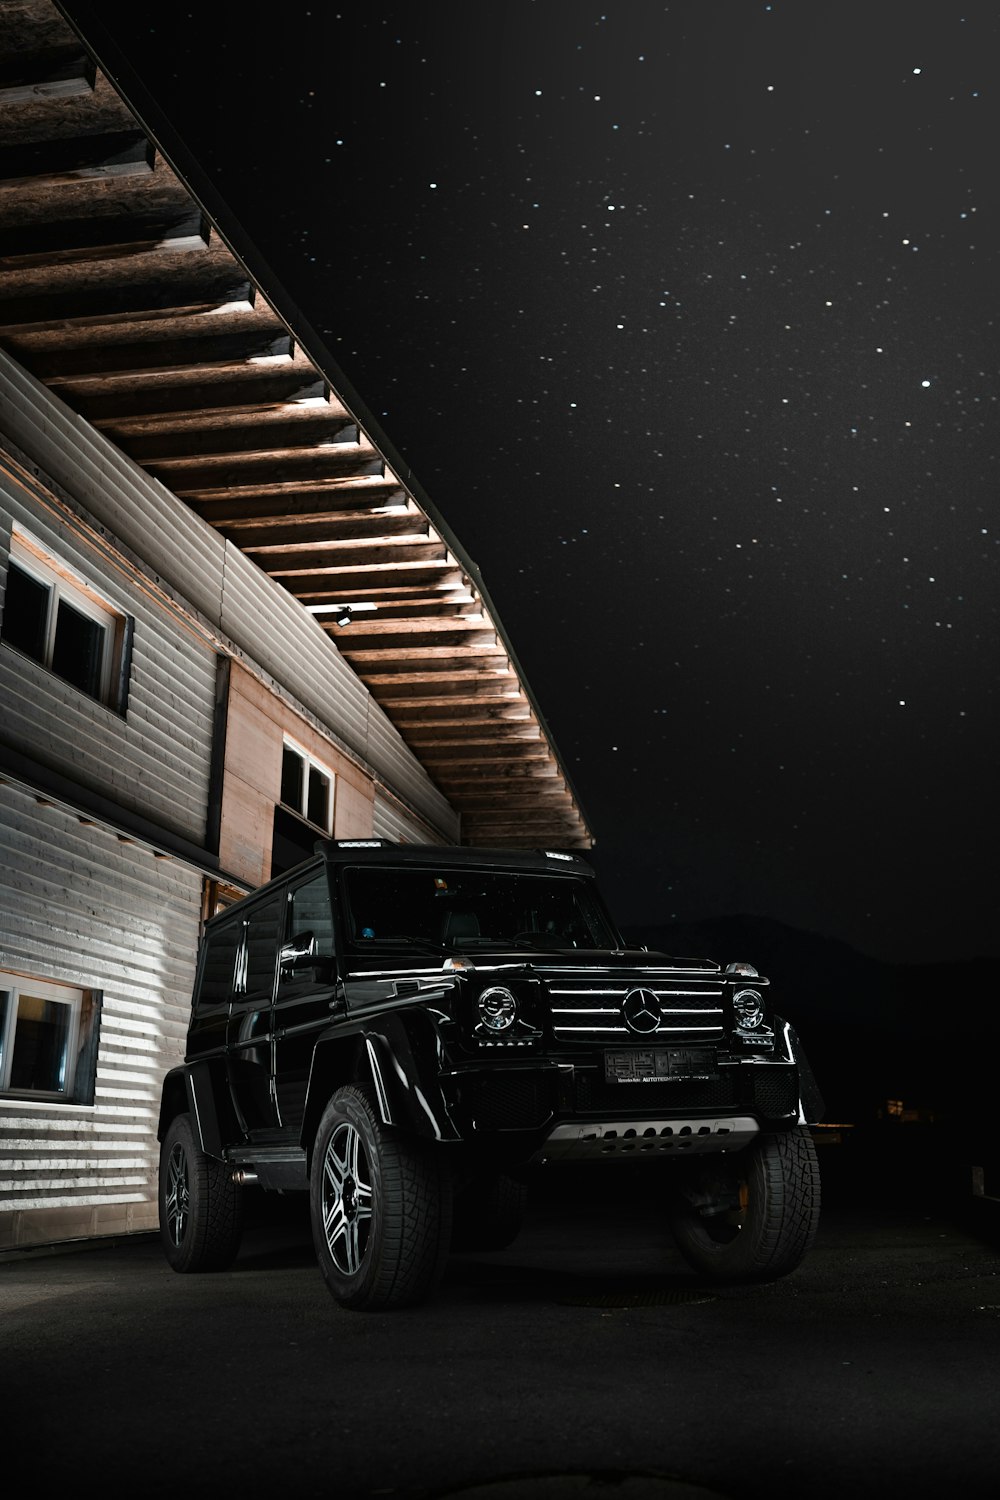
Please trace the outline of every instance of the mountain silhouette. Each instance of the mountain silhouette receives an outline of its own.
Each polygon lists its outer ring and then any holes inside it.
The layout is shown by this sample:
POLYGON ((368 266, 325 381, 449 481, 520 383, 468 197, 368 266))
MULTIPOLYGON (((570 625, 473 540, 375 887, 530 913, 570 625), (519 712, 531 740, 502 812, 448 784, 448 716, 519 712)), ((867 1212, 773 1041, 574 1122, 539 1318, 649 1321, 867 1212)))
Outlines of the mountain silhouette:
POLYGON ((793 1024, 808 1055, 826 1104, 825 1118, 862 1124, 886 1117, 889 1099, 955 1129, 984 1121, 990 1065, 1000 1043, 1000 1018, 986 983, 997 967, 995 958, 977 957, 930 963, 891 963, 865 955, 840 940, 790 927, 771 919, 745 915, 624 929, 628 942, 677 957, 709 957, 724 965, 734 961, 750 962, 769 982, 768 998, 776 1011, 793 1024))

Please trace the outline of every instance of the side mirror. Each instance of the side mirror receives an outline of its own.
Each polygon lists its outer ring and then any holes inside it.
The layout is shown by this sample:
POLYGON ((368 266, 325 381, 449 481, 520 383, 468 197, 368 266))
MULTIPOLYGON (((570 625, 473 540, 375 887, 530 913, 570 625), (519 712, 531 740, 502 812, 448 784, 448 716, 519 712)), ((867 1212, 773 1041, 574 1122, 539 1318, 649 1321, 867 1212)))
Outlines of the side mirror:
POLYGON ((314 932, 306 931, 297 934, 282 946, 279 955, 280 968, 293 970, 311 966, 317 955, 318 944, 314 932))
POLYGON ((334 968, 334 961, 331 957, 319 955, 316 935, 311 931, 306 931, 294 935, 279 951, 279 976, 286 979, 294 973, 302 970, 315 969, 317 978, 325 980, 333 976, 334 968))

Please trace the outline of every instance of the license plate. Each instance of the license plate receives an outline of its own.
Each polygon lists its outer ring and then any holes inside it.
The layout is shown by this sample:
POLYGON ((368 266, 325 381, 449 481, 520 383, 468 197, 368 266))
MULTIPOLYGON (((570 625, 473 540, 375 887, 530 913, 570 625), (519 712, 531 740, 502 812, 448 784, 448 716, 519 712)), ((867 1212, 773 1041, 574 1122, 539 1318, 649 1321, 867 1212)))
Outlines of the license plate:
POLYGON ((684 1048, 658 1048, 606 1051, 604 1057, 605 1081, 611 1083, 651 1083, 684 1079, 712 1079, 718 1076, 714 1049, 703 1047, 684 1048))

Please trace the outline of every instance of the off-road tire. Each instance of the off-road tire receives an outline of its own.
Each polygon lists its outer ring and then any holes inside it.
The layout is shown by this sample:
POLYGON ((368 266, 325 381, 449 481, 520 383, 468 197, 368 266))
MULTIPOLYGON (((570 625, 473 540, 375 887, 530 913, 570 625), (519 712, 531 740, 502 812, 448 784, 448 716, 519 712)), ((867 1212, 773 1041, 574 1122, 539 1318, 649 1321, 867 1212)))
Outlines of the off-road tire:
POLYGON ((158 1191, 160 1235, 167 1260, 175 1272, 216 1272, 230 1266, 238 1253, 242 1232, 242 1194, 224 1163, 201 1152, 190 1113, 176 1116, 168 1127, 161 1146, 158 1191))
POLYGON ((489 1173, 475 1180, 455 1196, 452 1248, 459 1251, 489 1251, 505 1249, 513 1243, 522 1228, 527 1204, 528 1192, 527 1185, 503 1173, 489 1173))
POLYGON ((686 1180, 682 1185, 695 1194, 706 1182, 724 1180, 732 1189, 741 1206, 714 1216, 703 1216, 682 1189, 670 1199, 670 1224, 679 1251, 695 1270, 714 1279, 735 1282, 769 1281, 793 1272, 814 1242, 818 1226, 820 1207, 820 1177, 815 1145, 807 1128, 796 1127, 786 1132, 762 1134, 752 1145, 729 1157, 703 1156, 684 1164, 686 1180))
POLYGON ((319 1265, 329 1291, 343 1308, 368 1311, 394 1309, 423 1302, 433 1294, 441 1280, 450 1244, 452 1208, 450 1177, 442 1155, 428 1143, 414 1140, 383 1125, 365 1093, 353 1084, 337 1088, 324 1111, 316 1137, 311 1165, 310 1212, 314 1244, 319 1265))

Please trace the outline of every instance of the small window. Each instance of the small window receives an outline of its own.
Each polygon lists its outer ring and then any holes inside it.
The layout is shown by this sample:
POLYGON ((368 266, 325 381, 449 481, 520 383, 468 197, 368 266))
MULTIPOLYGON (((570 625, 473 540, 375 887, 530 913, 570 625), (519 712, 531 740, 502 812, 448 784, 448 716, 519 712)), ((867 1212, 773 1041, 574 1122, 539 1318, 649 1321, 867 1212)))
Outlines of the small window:
POLYGON ((234 988, 237 952, 242 934, 242 924, 236 919, 206 933, 198 997, 198 1010, 228 1005, 234 988))
POLYGON ((124 671, 129 622, 24 535, 15 531, 11 541, 0 638, 88 696, 123 711, 124 671))
POLYGON ((284 805, 327 835, 332 831, 334 783, 333 773, 296 746, 286 741, 283 748, 280 802, 284 805))
POLYGON ((11 1094, 87 1104, 93 1103, 100 996, 95 992, 7 974, 0 974, 0 1094, 11 1094))

